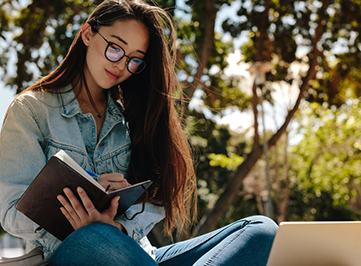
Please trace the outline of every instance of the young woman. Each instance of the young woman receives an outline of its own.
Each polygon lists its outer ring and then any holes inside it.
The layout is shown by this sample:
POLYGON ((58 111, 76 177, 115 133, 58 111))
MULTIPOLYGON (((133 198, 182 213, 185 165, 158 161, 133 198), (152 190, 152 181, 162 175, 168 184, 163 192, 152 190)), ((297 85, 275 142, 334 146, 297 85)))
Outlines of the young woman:
POLYGON ((161 248, 154 248, 146 237, 155 224, 165 218, 164 232, 168 234, 176 227, 180 228, 194 220, 196 207, 196 183, 190 149, 174 107, 172 94, 177 88, 174 55, 175 34, 171 21, 162 9, 134 0, 105 0, 95 9, 77 35, 66 57, 57 69, 20 94, 10 106, 2 128, 0 143, 0 215, 2 227, 11 234, 27 240, 27 252, 38 246, 43 246, 45 259, 54 265, 265 265, 277 227, 273 221, 265 217, 257 216, 247 218, 202 236, 161 248), (76 231, 61 242, 15 209, 14 205, 49 159, 61 149, 65 150, 82 168, 100 175, 97 181, 104 187, 116 189, 147 179, 152 179, 154 183, 147 193, 139 202, 128 209, 125 215, 116 215, 117 197, 108 209, 100 214, 82 188, 74 191, 64 188, 65 196, 58 195, 58 199, 63 206, 61 210, 76 231), (77 201, 76 192, 82 201, 77 201), (164 21, 168 21, 166 31, 164 21))

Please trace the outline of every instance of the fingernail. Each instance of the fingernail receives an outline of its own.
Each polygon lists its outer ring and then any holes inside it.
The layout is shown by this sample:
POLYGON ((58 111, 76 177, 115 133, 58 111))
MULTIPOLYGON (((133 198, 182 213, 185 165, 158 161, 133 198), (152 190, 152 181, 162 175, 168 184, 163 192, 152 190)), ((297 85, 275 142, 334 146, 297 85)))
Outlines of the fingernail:
POLYGON ((64 191, 67 195, 68 194, 70 193, 70 189, 68 188, 64 188, 63 192, 64 191))
POLYGON ((85 191, 80 187, 77 188, 77 189, 79 193, 81 193, 85 191))

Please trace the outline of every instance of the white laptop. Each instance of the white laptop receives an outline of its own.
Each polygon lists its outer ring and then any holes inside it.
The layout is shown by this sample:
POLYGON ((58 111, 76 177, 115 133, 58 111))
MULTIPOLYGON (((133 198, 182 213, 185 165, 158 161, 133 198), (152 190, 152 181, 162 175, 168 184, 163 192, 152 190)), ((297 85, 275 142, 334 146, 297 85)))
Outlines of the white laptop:
POLYGON ((268 261, 267 266, 303 266, 307 265, 322 266, 361 266, 361 222, 282 222, 277 232, 273 243, 268 261))

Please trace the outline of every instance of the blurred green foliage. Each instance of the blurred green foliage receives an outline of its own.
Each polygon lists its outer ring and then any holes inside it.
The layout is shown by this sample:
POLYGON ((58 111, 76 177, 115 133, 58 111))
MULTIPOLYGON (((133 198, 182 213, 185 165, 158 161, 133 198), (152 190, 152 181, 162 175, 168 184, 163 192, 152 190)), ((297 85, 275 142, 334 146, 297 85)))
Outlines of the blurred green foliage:
MULTIPOLYGON (((338 108, 329 108, 315 103, 309 104, 304 104, 299 117, 299 124, 302 129, 304 137, 300 143, 292 148, 292 162, 293 162, 291 179, 295 185, 293 189, 298 189, 306 192, 303 202, 307 203, 311 202, 311 198, 319 199, 314 201, 321 205, 319 200, 328 198, 328 205, 333 206, 335 209, 346 208, 358 214, 361 210, 361 189, 361 126, 359 122, 361 118, 360 112, 361 104, 359 99, 348 99, 345 104, 338 108)), ((321 217, 318 211, 316 216, 321 217)), ((317 205, 313 206, 317 211, 317 205)))

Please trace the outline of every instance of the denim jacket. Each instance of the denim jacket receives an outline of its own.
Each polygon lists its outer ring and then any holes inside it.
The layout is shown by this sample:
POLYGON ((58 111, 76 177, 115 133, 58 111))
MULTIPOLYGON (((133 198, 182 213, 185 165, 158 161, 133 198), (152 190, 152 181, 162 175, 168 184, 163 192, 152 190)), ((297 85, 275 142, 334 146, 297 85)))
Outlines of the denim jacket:
MULTIPOLYGON (((15 204, 52 155, 62 149, 66 151, 79 165, 85 169, 99 174, 108 172, 125 174, 127 169, 130 157, 130 139, 123 115, 109 94, 105 121, 98 140, 95 121, 91 114, 83 114, 70 86, 61 94, 45 92, 27 92, 16 98, 9 108, 8 113, 1 132, 0 146, 0 219, 2 227, 11 234, 26 239, 26 253, 37 246, 43 246, 45 259, 49 258, 61 242, 14 208, 15 204)), ((114 218, 123 225, 129 235, 147 252, 154 258, 154 250, 146 236, 157 222, 161 221, 164 217, 164 208, 147 203, 144 212, 138 215, 132 220, 128 220, 122 215, 114 218)), ((141 204, 135 204, 126 211, 127 218, 141 210, 141 204)))

